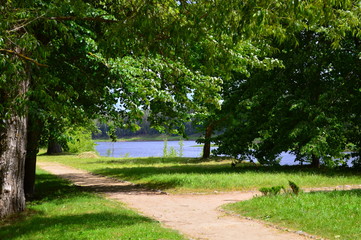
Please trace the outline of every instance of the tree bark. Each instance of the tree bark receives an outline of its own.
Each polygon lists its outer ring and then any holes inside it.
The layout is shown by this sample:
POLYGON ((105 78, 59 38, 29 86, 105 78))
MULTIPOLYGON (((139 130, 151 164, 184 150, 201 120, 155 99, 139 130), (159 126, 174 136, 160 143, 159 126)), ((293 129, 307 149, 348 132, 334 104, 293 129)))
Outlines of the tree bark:
POLYGON ((14 213, 22 211, 25 209, 25 199, 23 185, 26 148, 26 131, 27 127, 26 118, 24 117, 13 116, 10 120, 6 121, 5 125, 0 128, 0 219, 14 213))
POLYGON ((227 119, 232 114, 227 114, 227 115, 218 120, 214 120, 209 123, 206 129, 205 136, 205 141, 203 149, 203 154, 202 158, 205 159, 209 158, 210 157, 211 147, 211 139, 214 129, 221 123, 227 119))
MULTIPOLYGON (((3 218, 11 214, 25 210, 24 180, 25 157, 26 153, 26 148, 27 120, 26 109, 23 109, 23 114, 14 113, 12 109, 6 109, 7 113, 11 115, 8 119, 1 115, 2 122, 0 122, 0 218, 3 218)), ((29 85, 28 76, 22 80, 15 80, 14 82, 18 87, 16 92, 0 92, 2 96, 1 100, 9 105, 12 105, 14 99, 24 97, 25 99, 25 94, 28 90, 29 85)))
POLYGON ((320 158, 312 154, 312 159, 311 166, 316 168, 320 168, 320 158))
POLYGON ((24 188, 26 200, 30 200, 33 198, 35 190, 36 168, 36 160, 37 154, 39 150, 39 141, 41 136, 41 132, 43 127, 42 122, 29 114, 28 120, 27 143, 27 148, 25 164, 24 188))
POLYGON ((49 139, 48 143, 47 154, 55 154, 62 153, 63 151, 61 145, 57 142, 55 140, 49 139))
MULTIPOLYGON (((27 110, 26 106, 21 104, 26 100, 26 94, 29 90, 30 72, 30 65, 25 63, 24 68, 13 74, 15 75, 5 75, 6 84, 12 87, 0 88, 0 97, 1 105, 6 107, 1 111, 0 122, 0 218, 4 218, 12 214, 23 211, 25 207, 24 179, 27 133, 27 110)), ((16 49, 17 52, 21 52, 20 49, 16 49)))
POLYGON ((205 159, 209 158, 210 156, 211 143, 210 138, 212 137, 213 131, 213 125, 211 124, 209 124, 206 129, 205 136, 205 142, 203 148, 203 154, 202 158, 205 159))

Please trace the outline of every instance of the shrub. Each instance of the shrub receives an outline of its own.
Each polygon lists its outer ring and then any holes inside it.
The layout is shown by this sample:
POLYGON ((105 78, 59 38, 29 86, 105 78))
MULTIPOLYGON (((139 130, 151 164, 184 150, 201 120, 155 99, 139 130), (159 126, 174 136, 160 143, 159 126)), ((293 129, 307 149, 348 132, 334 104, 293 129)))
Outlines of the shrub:
POLYGON ((91 131, 84 128, 76 128, 78 129, 68 131, 68 133, 67 133, 70 137, 68 143, 67 141, 68 150, 69 152, 74 153, 86 152, 95 151, 95 144, 92 139, 91 136, 91 131))
POLYGON ((262 194, 266 196, 271 195, 276 195, 280 194, 280 193, 282 189, 285 190, 284 186, 274 186, 272 187, 264 187, 259 189, 259 190, 262 194))
POLYGON ((281 193, 281 189, 282 191, 283 189, 284 193, 291 193, 297 195, 301 192, 301 188, 295 183, 291 181, 289 181, 289 185, 291 189, 291 191, 287 191, 283 186, 263 187, 258 190, 265 196, 273 195, 277 195, 281 193))
POLYGON ((299 194, 301 190, 299 186, 293 182, 291 181, 289 181, 289 185, 292 191, 295 195, 298 195, 299 194))

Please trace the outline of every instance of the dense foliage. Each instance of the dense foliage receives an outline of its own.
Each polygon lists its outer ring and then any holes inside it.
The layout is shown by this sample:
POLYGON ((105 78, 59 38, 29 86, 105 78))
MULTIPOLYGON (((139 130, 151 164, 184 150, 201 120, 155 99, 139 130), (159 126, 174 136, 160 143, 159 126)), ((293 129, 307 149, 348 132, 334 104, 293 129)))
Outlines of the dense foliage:
POLYGON ((183 122, 189 120, 192 114, 201 114, 207 111, 204 102, 218 105, 220 78, 206 75, 201 72, 191 70, 192 64, 186 65, 185 60, 189 54, 190 45, 208 36, 208 31, 200 32, 205 23, 197 23, 197 16, 204 10, 195 5, 173 1, 50 1, 16 1, 0 0, 0 68, 2 72, 0 82, 0 217, 24 209, 24 187, 26 196, 30 198, 34 190, 36 156, 41 138, 53 143, 67 127, 87 124, 90 120, 96 118, 112 122, 116 125, 127 128, 137 128, 136 122, 141 119, 145 110, 150 111, 152 124, 160 130, 174 129, 176 125, 178 131, 182 132, 183 122), (21 129, 27 133, 16 133, 21 129))
MULTIPOLYGON (((137 122, 139 129, 135 131, 129 129, 119 128, 119 127, 115 129, 115 135, 118 139, 122 138, 135 137, 153 137, 162 135, 163 133, 153 128, 151 124, 144 116, 142 121, 137 122)), ((110 139, 110 132, 111 130, 109 125, 105 123, 97 122, 95 124, 98 130, 93 130, 92 135, 92 139, 110 139)), ((199 135, 198 125, 197 127, 191 122, 185 122, 184 125, 184 132, 187 137, 191 135, 199 135)), ((175 134, 174 136, 180 136, 175 134)))
POLYGON ((349 152, 344 153, 345 150, 353 152, 355 166, 359 163, 360 153, 360 103, 361 95, 360 64, 361 39, 349 33, 339 42, 337 48, 332 47, 333 42, 323 33, 305 30, 300 32, 297 37, 298 45, 294 46, 286 42, 279 44, 275 44, 280 51, 272 55, 283 62, 283 67, 268 71, 253 69, 249 77, 239 77, 229 85, 223 111, 228 115, 227 126, 223 135, 219 137, 216 142, 220 145, 218 152, 232 155, 240 159, 256 159, 262 163, 277 163, 277 159, 281 152, 290 151, 296 155, 296 161, 311 162, 317 167, 320 161, 329 166, 338 165, 345 162, 351 156, 349 152))

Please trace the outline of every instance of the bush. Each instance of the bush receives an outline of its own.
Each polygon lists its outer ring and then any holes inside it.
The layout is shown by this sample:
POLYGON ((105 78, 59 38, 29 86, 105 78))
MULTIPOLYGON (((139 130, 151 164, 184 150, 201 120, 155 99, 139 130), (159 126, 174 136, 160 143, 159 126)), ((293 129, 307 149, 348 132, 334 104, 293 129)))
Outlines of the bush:
POLYGON ((277 195, 281 193, 281 191, 282 189, 284 193, 289 193, 297 195, 302 191, 300 187, 295 183, 291 181, 289 181, 289 185, 291 189, 292 190, 286 190, 284 187, 284 186, 263 187, 258 190, 264 195, 267 196, 273 195, 277 195))
POLYGON ((68 151, 72 153, 76 153, 85 152, 95 151, 95 144, 92 139, 91 135, 91 131, 84 128, 76 128, 78 129, 68 131, 68 133, 67 133, 70 137, 68 142, 67 143, 68 151))
POLYGON ((299 186, 293 182, 291 181, 289 181, 289 185, 292 191, 295 195, 298 195, 299 194, 301 190, 299 186))
POLYGON ((283 188, 284 191, 284 186, 275 186, 271 187, 264 187, 259 189, 260 192, 266 196, 271 195, 276 195, 280 194, 280 193, 283 188))

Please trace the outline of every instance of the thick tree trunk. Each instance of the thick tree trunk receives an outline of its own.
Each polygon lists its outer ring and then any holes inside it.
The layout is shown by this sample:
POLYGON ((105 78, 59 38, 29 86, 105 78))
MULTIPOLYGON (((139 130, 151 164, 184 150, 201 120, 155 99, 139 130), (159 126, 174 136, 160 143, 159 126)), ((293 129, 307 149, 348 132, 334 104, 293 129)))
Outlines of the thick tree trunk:
POLYGON ((312 154, 312 159, 311 166, 316 168, 320 168, 320 158, 312 154))
POLYGON ((203 154, 202 158, 205 159, 209 158, 210 157, 211 149, 211 138, 213 134, 214 129, 221 123, 227 119, 231 115, 229 114, 218 120, 214 120, 209 123, 206 129, 205 136, 205 141, 203 149, 203 154))
POLYGON ((42 128, 42 121, 38 120, 33 116, 29 115, 28 120, 27 143, 27 150, 25 164, 24 188, 26 200, 31 200, 33 197, 35 188, 36 168, 36 160, 37 154, 39 150, 39 142, 41 134, 42 128))
MULTIPOLYGON (((30 72, 30 65, 25 63, 24 71, 21 70, 13 75, 5 75, 6 84, 12 87, 0 88, 0 97, 1 105, 6 107, 0 113, 5 113, 0 116, 0 218, 3 218, 15 213, 23 211, 25 207, 24 179, 27 133, 27 108, 21 104, 26 98, 26 94, 29 88, 30 72)), ((15 52, 21 52, 18 48, 15 52)))
POLYGON ((26 135, 27 125, 26 118, 14 116, 9 120, 6 121, 4 126, 0 128, 0 218, 2 218, 17 212, 23 211, 25 207, 25 199, 23 186, 24 180, 24 172, 26 149, 26 135))
POLYGON ((63 152, 62 148, 60 144, 54 140, 50 140, 50 138, 48 142, 47 154, 56 154, 61 153, 63 152))
POLYGON ((213 125, 211 124, 207 126, 205 134, 205 142, 203 148, 203 154, 202 158, 205 159, 209 158, 210 157, 210 153, 211 145, 210 138, 212 137, 213 129, 213 125))

